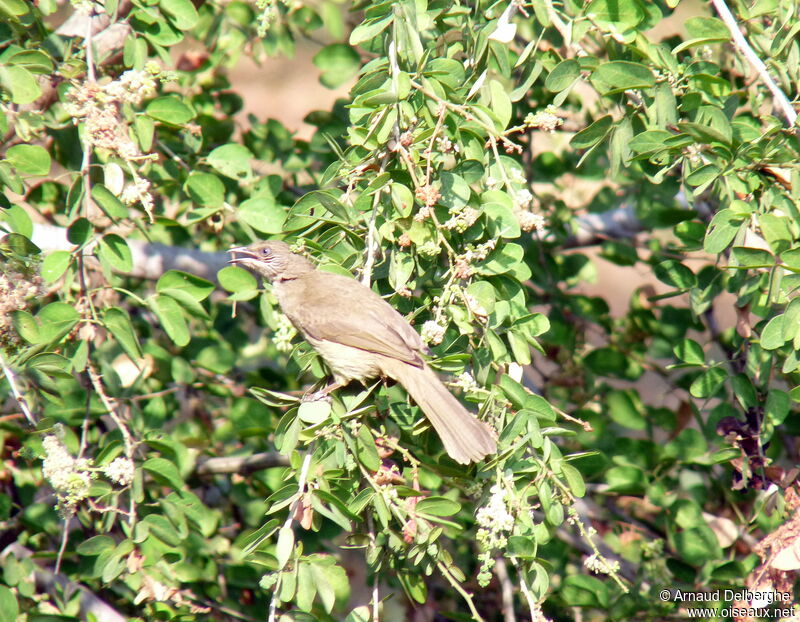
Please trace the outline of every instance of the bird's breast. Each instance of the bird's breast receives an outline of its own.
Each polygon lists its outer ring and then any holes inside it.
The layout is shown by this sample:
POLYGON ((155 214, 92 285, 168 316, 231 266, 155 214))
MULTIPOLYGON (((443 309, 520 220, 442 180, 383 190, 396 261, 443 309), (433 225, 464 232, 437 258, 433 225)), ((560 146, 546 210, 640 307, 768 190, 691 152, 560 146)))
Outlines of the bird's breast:
POLYGON ((305 337, 325 361, 330 368, 337 382, 344 384, 352 380, 364 381, 382 375, 382 370, 380 365, 381 355, 331 341, 311 338, 305 337))

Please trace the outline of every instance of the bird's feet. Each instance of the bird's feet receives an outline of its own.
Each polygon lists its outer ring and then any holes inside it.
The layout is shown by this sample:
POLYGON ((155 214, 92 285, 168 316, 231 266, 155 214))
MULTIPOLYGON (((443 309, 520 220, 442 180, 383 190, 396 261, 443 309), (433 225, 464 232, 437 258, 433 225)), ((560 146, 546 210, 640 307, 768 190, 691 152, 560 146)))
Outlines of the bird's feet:
POLYGON ((312 392, 308 392, 303 395, 301 399, 301 403, 315 402, 320 401, 325 401, 330 404, 333 401, 327 390, 322 389, 312 392))

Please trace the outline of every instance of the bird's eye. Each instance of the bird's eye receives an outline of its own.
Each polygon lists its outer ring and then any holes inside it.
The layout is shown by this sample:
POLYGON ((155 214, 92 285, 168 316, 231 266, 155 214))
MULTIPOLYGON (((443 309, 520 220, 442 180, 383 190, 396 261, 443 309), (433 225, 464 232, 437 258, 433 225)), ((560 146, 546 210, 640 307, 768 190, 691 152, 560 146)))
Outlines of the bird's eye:
POLYGON ((267 248, 263 248, 265 249, 262 249, 262 255, 265 257, 267 257, 271 255, 272 253, 271 249, 267 248))

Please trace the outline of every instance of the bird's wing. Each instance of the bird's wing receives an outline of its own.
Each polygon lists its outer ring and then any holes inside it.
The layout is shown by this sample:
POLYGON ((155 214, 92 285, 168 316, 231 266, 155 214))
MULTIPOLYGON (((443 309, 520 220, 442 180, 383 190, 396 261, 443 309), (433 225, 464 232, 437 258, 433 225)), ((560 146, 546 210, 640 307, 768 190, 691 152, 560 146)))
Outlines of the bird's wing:
POLYGON ((363 350, 380 354, 416 365, 423 363, 418 353, 425 348, 418 334, 398 312, 373 291, 350 278, 331 274, 324 274, 328 285, 341 283, 342 287, 325 287, 325 293, 320 295, 320 288, 312 288, 315 292, 305 298, 306 310, 300 322, 303 331, 313 338, 331 341, 363 350), (325 310, 317 313, 308 313, 309 309, 325 310))

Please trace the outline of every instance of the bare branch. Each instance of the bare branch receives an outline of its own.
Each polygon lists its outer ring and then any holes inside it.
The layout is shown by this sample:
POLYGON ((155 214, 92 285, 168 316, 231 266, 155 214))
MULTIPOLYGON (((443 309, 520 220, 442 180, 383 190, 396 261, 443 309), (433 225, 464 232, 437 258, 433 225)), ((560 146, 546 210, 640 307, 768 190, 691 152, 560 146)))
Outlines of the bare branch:
POLYGON ((270 452, 265 452, 246 456, 229 456, 203 459, 199 461, 195 472, 199 475, 224 474, 246 474, 265 469, 281 466, 289 466, 289 460, 281 454, 270 452))
MULTIPOLYGON (((128 245, 131 251, 133 268, 128 274, 133 277, 155 280, 172 268, 188 272, 215 282, 217 272, 227 265, 228 253, 210 253, 188 248, 175 247, 128 239, 128 245)), ((71 251, 75 247, 67 240, 65 228, 43 224, 35 224, 32 240, 39 248, 46 251, 63 250, 71 251)))
POLYGON ((795 126, 797 118, 797 113, 786 95, 771 77, 765 64, 754 51, 742 33, 736 20, 724 0, 711 0, 718 14, 729 30, 736 46, 752 66, 772 94, 776 104, 791 127, 795 126))
POLYGON ((29 407, 25 398, 20 391, 16 383, 16 377, 12 369, 9 367, 1 353, 0 354, 0 365, 11 389, 12 394, 15 400, 28 421, 33 426, 37 425, 35 419, 29 407))
MULTIPOLYGON (((125 622, 128 618, 117 611, 107 603, 91 592, 86 586, 72 581, 62 574, 55 573, 41 566, 35 565, 34 575, 37 586, 41 591, 46 592, 53 598, 63 598, 65 594, 80 593, 80 617, 84 620, 96 620, 96 622, 125 622)), ((0 555, 0 560, 4 560, 11 553, 18 559, 30 558, 34 555, 32 551, 15 542, 9 545, 0 555)))
POLYGON ((495 564, 494 571, 501 586, 502 610, 504 622, 516 622, 514 607, 513 592, 513 587, 509 577, 505 559, 501 556, 495 557, 495 564))

